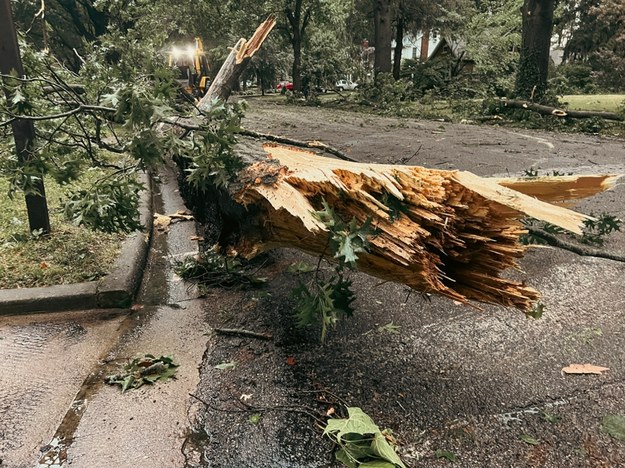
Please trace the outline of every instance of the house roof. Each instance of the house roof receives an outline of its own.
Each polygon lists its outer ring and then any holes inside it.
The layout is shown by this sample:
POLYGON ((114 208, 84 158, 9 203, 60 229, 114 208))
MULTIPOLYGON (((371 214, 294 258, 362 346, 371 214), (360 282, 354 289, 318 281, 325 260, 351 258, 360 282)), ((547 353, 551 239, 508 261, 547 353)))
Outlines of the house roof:
POLYGON ((449 37, 443 37, 435 47, 429 57, 431 59, 442 53, 444 48, 447 47, 455 59, 460 59, 468 61, 472 61, 466 49, 466 44, 464 41, 457 39, 453 39, 449 37))

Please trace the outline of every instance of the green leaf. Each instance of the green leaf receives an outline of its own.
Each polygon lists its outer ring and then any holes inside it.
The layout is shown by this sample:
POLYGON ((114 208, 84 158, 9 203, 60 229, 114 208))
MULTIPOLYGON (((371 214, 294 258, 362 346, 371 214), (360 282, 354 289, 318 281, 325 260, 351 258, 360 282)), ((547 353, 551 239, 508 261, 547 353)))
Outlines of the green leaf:
POLYGON ((329 419, 326 427, 324 430, 324 435, 334 434, 340 442, 344 434, 355 433, 363 435, 368 434, 374 434, 380 432, 379 428, 367 414, 358 407, 347 407, 348 418, 344 419, 329 419))
POLYGON ((531 445, 538 445, 541 443, 540 440, 537 439, 529 435, 524 434, 520 436, 520 439, 524 442, 531 445))
POLYGON ((543 410, 542 415, 545 420, 550 423, 555 424, 559 422, 561 418, 558 416, 552 413, 543 410))
POLYGON ((290 273, 307 273, 312 272, 316 270, 316 267, 304 261, 299 261, 290 265, 287 270, 290 273))
MULTIPOLYGON (((358 465, 358 468, 396 468, 397 465, 393 463, 381 460, 376 460, 374 461, 370 461, 362 463, 358 465)), ((405 466, 403 464, 399 466, 405 466)))
POLYGON ((618 440, 625 441, 625 416, 618 414, 608 415, 603 418, 601 425, 602 430, 618 440))
POLYGON ((123 394, 126 390, 127 390, 132 387, 135 382, 135 379, 133 375, 128 375, 123 379, 121 383, 121 388, 123 394))
POLYGON ((395 450, 389 443, 385 436, 381 433, 375 433, 374 439, 372 443, 372 447, 375 453, 381 458, 390 462, 394 465, 396 465, 402 468, 405 468, 405 466, 397 454, 395 450))
POLYGON ((399 329, 402 327, 393 324, 393 322, 392 321, 387 324, 379 327, 378 327, 377 331, 380 332, 385 332, 393 334, 399 334, 399 329))
POLYGON ((260 414, 262 413, 255 413, 249 416, 249 422, 253 424, 258 424, 260 421, 262 415, 260 414))
POLYGON ((537 319, 541 318, 545 310, 545 306, 541 303, 540 302, 536 304, 535 305, 531 311, 527 312, 526 311, 526 316, 536 319, 537 319))
POLYGON ((214 368, 221 370, 228 370, 236 368, 236 363, 235 361, 231 361, 229 362, 224 362, 214 366, 214 368))
POLYGON ((451 462, 453 462, 457 461, 457 456, 455 453, 442 449, 437 449, 435 453, 435 454, 438 459, 444 458, 451 462))
POLYGON ((345 450, 341 448, 335 452, 335 456, 336 460, 340 462, 348 468, 358 468, 358 464, 357 460, 353 457, 345 450))

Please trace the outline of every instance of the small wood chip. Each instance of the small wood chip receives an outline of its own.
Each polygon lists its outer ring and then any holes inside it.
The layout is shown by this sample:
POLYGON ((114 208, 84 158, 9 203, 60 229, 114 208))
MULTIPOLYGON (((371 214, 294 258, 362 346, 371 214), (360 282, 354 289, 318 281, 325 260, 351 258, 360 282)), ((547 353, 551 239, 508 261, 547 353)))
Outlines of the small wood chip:
POLYGON ((590 364, 572 364, 563 368, 561 372, 567 374, 591 374, 602 375, 602 373, 609 370, 609 368, 605 367, 598 366, 590 364))

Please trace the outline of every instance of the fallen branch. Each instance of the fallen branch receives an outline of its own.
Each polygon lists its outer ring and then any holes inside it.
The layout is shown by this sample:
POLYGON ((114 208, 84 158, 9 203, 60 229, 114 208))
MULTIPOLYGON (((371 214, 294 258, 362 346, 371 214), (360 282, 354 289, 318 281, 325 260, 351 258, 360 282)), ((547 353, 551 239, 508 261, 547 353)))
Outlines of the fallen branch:
MULTIPOLYGON (((274 144, 261 145, 254 139, 242 137, 235 149, 245 166, 227 188, 197 195, 199 209, 215 215, 211 220, 218 223, 216 240, 224 252, 251 258, 264 251, 279 247, 297 248, 313 255, 335 260, 327 248, 330 229, 315 213, 326 209, 326 216, 357 225, 371 224, 376 233, 368 239, 368 251, 359 253, 357 264, 359 270, 386 281, 401 283, 423 293, 435 293, 463 303, 473 300, 530 310, 540 294, 521 282, 502 277, 502 271, 515 266, 528 248, 518 240, 526 231, 521 221, 528 216, 579 234, 584 221, 589 217, 549 203, 592 195, 613 186, 614 176, 530 179, 487 179, 468 172, 435 170, 416 166, 369 164, 321 157, 311 152, 274 144)), ((242 70, 275 22, 271 19, 259 27, 251 40, 238 42, 206 95, 198 105, 200 109, 210 108, 215 99, 226 101, 242 70)), ((316 148, 327 150, 328 145, 314 144, 316 148)))
POLYGON ((582 246, 562 239, 541 229, 528 227, 527 229, 528 233, 542 239, 552 246, 566 250, 577 254, 581 256, 587 256, 607 259, 620 262, 625 262, 625 256, 596 249, 582 246))
POLYGON ((567 110, 525 101, 515 100, 502 100, 503 105, 507 107, 531 110, 539 113, 542 115, 551 115, 557 117, 586 118, 596 117, 611 120, 621 121, 625 120, 624 116, 618 113, 597 111, 589 111, 567 110))
POLYGON ((291 145, 303 148, 320 149, 339 158, 340 159, 345 161, 358 162, 343 152, 320 141, 303 141, 280 136, 256 132, 251 130, 242 129, 237 133, 246 136, 263 139, 274 142, 291 145))
POLYGON ((216 334, 220 335, 233 336, 246 337, 269 341, 273 340, 273 335, 269 334, 254 332, 249 330, 241 329, 215 328, 213 330, 216 334))

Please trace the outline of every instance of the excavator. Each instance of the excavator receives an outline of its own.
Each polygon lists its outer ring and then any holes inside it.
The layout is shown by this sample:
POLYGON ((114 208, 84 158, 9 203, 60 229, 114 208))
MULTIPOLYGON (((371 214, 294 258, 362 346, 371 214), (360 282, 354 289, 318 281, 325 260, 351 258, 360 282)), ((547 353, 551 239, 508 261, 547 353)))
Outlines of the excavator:
POLYGON ((169 66, 178 70, 179 74, 177 80, 180 84, 185 94, 195 99, 202 98, 210 86, 210 68, 203 48, 203 44, 200 38, 195 38, 195 46, 190 45, 184 48, 174 46, 170 51, 168 62, 169 66))

